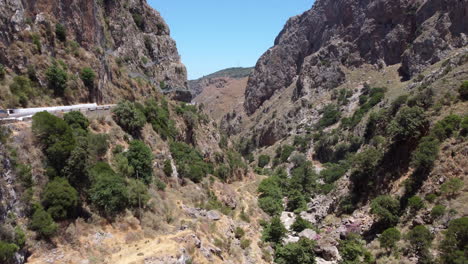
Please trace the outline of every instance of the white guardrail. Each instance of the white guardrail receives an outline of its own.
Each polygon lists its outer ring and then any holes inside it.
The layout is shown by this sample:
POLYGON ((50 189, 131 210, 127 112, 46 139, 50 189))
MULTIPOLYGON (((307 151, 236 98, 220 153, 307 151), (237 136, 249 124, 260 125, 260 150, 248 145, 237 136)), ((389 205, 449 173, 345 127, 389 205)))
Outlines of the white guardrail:
POLYGON ((50 113, 56 114, 74 111, 86 112, 90 112, 106 110, 110 110, 114 105, 98 105, 95 103, 91 104, 82 104, 67 106, 40 107, 36 108, 11 109, 8 109, 8 114, 2 118, 0 116, 0 123, 8 123, 13 122, 30 120, 35 113, 46 111, 50 113))

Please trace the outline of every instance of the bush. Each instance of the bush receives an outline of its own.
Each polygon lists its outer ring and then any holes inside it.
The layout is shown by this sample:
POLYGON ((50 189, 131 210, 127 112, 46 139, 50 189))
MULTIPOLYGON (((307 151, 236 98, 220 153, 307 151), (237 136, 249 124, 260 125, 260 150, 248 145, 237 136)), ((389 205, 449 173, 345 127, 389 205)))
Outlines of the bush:
POLYGON ((281 198, 279 199, 269 196, 265 196, 267 197, 260 197, 258 200, 258 204, 261 209, 266 213, 271 216, 277 215, 281 213, 284 209, 283 207, 281 198))
POLYGON ((86 67, 81 70, 80 77, 82 80, 85 86, 91 89, 92 88, 94 87, 94 81, 96 77, 96 75, 94 71, 91 68, 87 67, 86 67))
POLYGON ((284 226, 279 217, 273 217, 270 222, 264 229, 262 234, 262 238, 264 241, 271 242, 275 244, 279 244, 282 243, 283 239, 286 235, 287 230, 284 226))
POLYGON ((316 263, 314 250, 315 246, 315 241, 305 238, 301 238, 298 242, 292 243, 282 246, 278 247, 275 253, 275 263, 284 264, 314 264, 316 263))
POLYGON ((468 81, 463 81, 461 85, 459 89, 458 89, 460 96, 461 99, 465 101, 468 100, 468 81))
POLYGON ((276 153, 276 157, 283 163, 287 162, 288 159, 292 153, 295 149, 293 146, 288 145, 284 145, 277 148, 276 153))
POLYGON ((459 130, 460 124, 462 122, 462 118, 461 117, 457 115, 451 114, 440 121, 436 123, 432 131, 433 134, 441 141, 451 137, 453 133, 459 130))
POLYGON ((259 157, 258 162, 258 166, 261 168, 263 168, 270 163, 270 156, 266 155, 262 155, 260 156, 259 157))
POLYGON ((417 253, 420 255, 425 252, 428 248, 430 248, 432 244, 433 236, 430 232, 426 227, 422 225, 419 225, 410 230, 406 237, 406 240, 410 243, 410 247, 417 253))
POLYGON ((240 243, 240 247, 244 250, 248 248, 250 246, 251 242, 251 240, 247 239, 241 239, 240 243))
POLYGON ((134 170, 134 177, 141 179, 147 184, 152 183, 153 173, 153 155, 151 150, 143 141, 135 140, 130 142, 129 150, 126 154, 129 164, 134 170))
POLYGON ((124 210, 128 204, 128 194, 127 185, 123 177, 119 176, 112 170, 108 164, 100 162, 91 168, 90 174, 92 179, 92 184, 89 190, 89 196, 92 204, 106 216, 112 216, 124 210))
POLYGON ((424 202, 419 196, 412 196, 408 201, 408 206, 410 207, 411 211, 416 212, 425 207, 424 202))
POLYGON ((170 150, 175 161, 179 174, 183 178, 187 178, 197 183, 201 181, 206 174, 210 173, 210 169, 209 165, 205 162, 201 153, 194 148, 187 144, 182 142, 170 142, 170 150))
POLYGON ((4 79, 6 74, 6 70, 3 64, 0 64, 0 80, 3 80, 4 79))
POLYGON ((429 194, 428 193, 425 197, 426 201, 430 202, 428 203, 432 203, 437 199, 437 195, 433 193, 429 194))
POLYGON ((325 164, 325 169, 320 172, 320 176, 324 179, 325 183, 329 184, 333 183, 342 177, 346 172, 348 168, 349 167, 345 164, 340 164, 329 163, 325 164))
POLYGON ((395 228, 388 228, 383 232, 379 238, 380 246, 387 249, 387 250, 391 250, 395 248, 396 247, 396 243, 401 239, 401 234, 399 230, 395 228))
POLYGON ((322 110, 323 114, 321 119, 319 120, 318 124, 318 128, 325 128, 334 124, 339 121, 341 116, 341 112, 339 110, 338 106, 337 106, 333 104, 329 104, 322 110))
POLYGON ((158 190, 160 191, 164 191, 166 188, 166 184, 162 181, 160 179, 156 179, 155 184, 158 190))
POLYGON ((164 163, 163 171, 167 177, 171 177, 173 172, 171 161, 171 160, 167 159, 164 163))
POLYGON ((245 231, 240 227, 238 227, 236 228, 234 233, 236 238, 239 239, 240 239, 245 235, 245 231))
POLYGON ((86 130, 88 130, 87 129, 89 125, 89 121, 81 112, 77 111, 73 111, 71 112, 65 113, 63 118, 64 120, 70 127, 75 128, 80 128, 86 130))
POLYGON ((299 233, 306 229, 312 229, 313 227, 312 223, 298 215, 295 220, 295 221, 291 226, 291 230, 295 231, 295 232, 299 233))
POLYGON ((56 36, 60 41, 65 42, 66 40, 66 27, 59 23, 56 24, 55 32, 56 36))
POLYGON ((468 115, 464 117, 462 121, 460 126, 461 128, 460 135, 465 137, 468 136, 468 115))
POLYGON ((441 188, 441 192, 445 195, 450 199, 455 197, 463 188, 464 183, 463 182, 461 179, 457 178, 453 178, 449 180, 446 183, 442 184, 441 188))
POLYGON ((34 95, 34 90, 32 86, 32 83, 28 77, 22 76, 18 76, 14 77, 13 82, 10 86, 10 91, 11 91, 13 95, 17 96, 22 107, 27 107, 29 99, 31 99, 34 95))
POLYGON ((425 132, 428 128, 429 124, 426 116, 423 109, 417 106, 412 107, 405 107, 400 110, 393 121, 389 124, 388 131, 395 141, 407 141, 420 138, 425 132))
POLYGON ((448 229, 445 233, 445 239, 440 243, 441 259, 441 263, 446 264, 460 264, 468 262, 467 250, 468 232, 468 217, 463 217, 458 219, 452 220, 449 224, 448 229))
POLYGON ((291 177, 289 181, 289 190, 297 190, 301 192, 306 196, 314 191, 317 186, 317 182, 318 176, 315 171, 311 162, 308 161, 295 168, 291 172, 291 177))
POLYGON ((433 207, 431 211, 431 216, 432 220, 435 220, 441 217, 445 214, 446 209, 445 206, 439 205, 437 205, 433 207))
POLYGON ((0 261, 3 263, 10 263, 10 261, 12 261, 15 255, 15 254, 19 249, 20 248, 16 245, 11 243, 3 242, 5 241, 0 241, 0 261))
POLYGON ((57 96, 63 96, 64 92, 67 87, 68 78, 68 74, 64 68, 64 66, 59 63, 55 62, 53 62, 52 66, 49 67, 46 72, 46 76, 48 83, 48 87, 54 91, 57 96))
POLYGON ((33 115, 32 132, 42 145, 49 162, 56 170, 59 173, 65 165, 67 160, 75 146, 75 141, 71 129, 65 121, 47 112, 41 112, 33 115))
POLYGON ((134 12, 136 13, 132 13, 132 16, 135 23, 140 30, 144 31, 145 27, 145 22, 143 16, 141 14, 134 12))
POLYGON ((148 188, 141 181, 134 179, 129 179, 128 184, 128 198, 129 206, 134 207, 144 207, 150 199, 150 195, 148 193, 148 188))
POLYGON ((45 211, 43 207, 39 205, 40 206, 36 206, 35 212, 31 218, 30 223, 30 228, 38 233, 38 235, 44 238, 48 238, 52 236, 56 233, 58 227, 57 225, 53 220, 51 216, 48 212, 45 211))
POLYGON ((338 249, 343 260, 339 263, 346 264, 352 264, 356 263, 365 264, 370 264, 375 262, 370 252, 366 250, 364 246, 364 242, 361 240, 360 236, 351 233, 347 236, 345 240, 340 241, 338 249))
POLYGON ((298 213, 303 211, 307 209, 307 200, 304 195, 300 190, 293 190, 288 194, 287 210, 292 212, 296 212, 298 213))
POLYGON ((79 145, 74 148, 70 154, 70 157, 67 159, 65 167, 62 171, 62 175, 67 178, 71 185, 80 190, 86 189, 89 185, 89 179, 87 171, 90 164, 89 161, 87 147, 88 149, 87 140, 83 140, 79 142, 79 145))
POLYGON ((118 105, 112 110, 113 118, 120 127, 126 132, 135 136, 139 135, 141 128, 145 125, 146 121, 145 115, 137 108, 135 104, 128 101, 123 101, 118 103, 118 105))
POLYGON ((438 155, 440 142, 435 138, 431 136, 427 136, 422 138, 418 146, 412 155, 411 160, 411 165, 416 168, 422 170, 429 170, 433 165, 438 155))
POLYGON ((305 152, 309 146, 310 140, 311 142, 311 136, 309 135, 307 135, 303 137, 299 136, 295 136, 293 145, 300 151, 303 152, 305 152))
POLYGON ((399 219, 398 212, 399 214, 399 201, 387 195, 381 195, 374 199, 371 203, 371 213, 377 215, 379 219, 384 225, 389 226, 393 226, 397 224, 399 219))
POLYGON ((166 140, 167 139, 173 139, 177 136, 177 131, 174 125, 174 121, 170 119, 168 104, 166 101, 162 101, 160 106, 154 99, 146 101, 145 108, 145 114, 148 121, 152 126, 155 131, 160 135, 162 139, 166 140))
POLYGON ((72 187, 66 179, 62 178, 56 178, 47 184, 44 191, 42 203, 49 214, 56 220, 61 220, 66 219, 75 215, 78 204, 78 194, 76 190, 72 187))

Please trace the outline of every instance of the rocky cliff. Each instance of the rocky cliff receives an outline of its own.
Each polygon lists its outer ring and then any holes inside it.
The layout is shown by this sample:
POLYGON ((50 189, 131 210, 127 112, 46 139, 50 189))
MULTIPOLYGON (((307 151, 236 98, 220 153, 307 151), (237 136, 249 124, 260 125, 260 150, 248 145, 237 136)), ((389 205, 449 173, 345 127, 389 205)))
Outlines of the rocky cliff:
POLYGON ((318 0, 310 10, 289 20, 275 41, 275 45, 260 58, 249 80, 245 95, 245 111, 251 116, 265 101, 271 98, 276 91, 284 89, 298 81, 292 99, 297 99, 319 88, 330 89, 339 85, 347 79, 341 67, 356 68, 368 63, 378 68, 399 64, 399 75, 405 80, 417 75, 426 67, 446 57, 450 51, 468 44, 467 34, 468 4, 467 0, 394 0, 380 0, 376 1, 364 0, 318 0))
MULTIPOLYGON (((175 42, 170 36, 170 31, 160 14, 149 6, 144 0, 126 1, 111 1, 77 0, 55 1, 43 0, 35 1, 1 0, 0 5, 0 45, 3 52, 0 56, 0 61, 6 74, 6 81, 2 81, 2 102, 9 106, 16 106, 15 98, 7 88, 10 84, 9 76, 28 75, 37 90, 47 85, 46 70, 55 61, 62 61, 69 76, 63 96, 49 96, 40 100, 35 96, 31 96, 30 104, 56 103, 71 103, 79 101, 96 101, 102 103, 111 103, 123 98, 133 99, 143 97, 155 93, 158 88, 166 92, 187 90, 187 76, 185 67, 180 61, 175 42), (87 66, 97 75, 93 85, 85 85, 80 79, 80 71, 87 66)), ((41 93, 47 95, 47 91, 41 93)))

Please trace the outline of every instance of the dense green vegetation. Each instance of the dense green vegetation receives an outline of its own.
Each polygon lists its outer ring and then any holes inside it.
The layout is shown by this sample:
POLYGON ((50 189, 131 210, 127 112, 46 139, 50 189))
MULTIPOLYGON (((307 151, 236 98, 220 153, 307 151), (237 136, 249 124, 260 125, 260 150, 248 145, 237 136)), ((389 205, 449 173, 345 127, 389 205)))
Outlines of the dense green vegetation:
POLYGON ((84 85, 90 89, 92 89, 94 86, 94 81, 96 77, 96 75, 94 71, 89 67, 86 67, 81 70, 80 77, 84 84, 84 85))
POLYGON ((45 188, 43 194, 43 205, 52 218, 56 220, 61 220, 66 219, 75 215, 78 204, 78 194, 76 190, 71 186, 67 180, 63 178, 57 177, 48 183, 45 188))
POLYGON ((261 155, 260 157, 259 155, 258 162, 258 167, 263 168, 270 163, 270 156, 266 155, 261 155))
POLYGON ((69 78, 68 74, 66 70, 66 65, 62 62, 60 62, 54 61, 52 65, 47 69, 46 74, 49 89, 53 90, 57 96, 63 96, 64 92, 67 87, 67 83, 69 78))
POLYGON ((341 240, 338 248, 340 253, 342 257, 342 261, 339 263, 345 264, 349 264, 360 263, 364 264, 368 263, 369 264, 374 263, 374 259, 370 252, 364 247, 364 243, 360 237, 361 236, 351 233, 343 240, 341 240))
POLYGON ((341 112, 339 110, 338 106, 331 104, 330 104, 326 106, 325 107, 322 111, 323 114, 317 125, 319 129, 321 128, 325 128, 332 125, 336 123, 340 120, 341 116, 341 112))
POLYGON ((298 242, 286 244, 286 245, 278 247, 275 252, 275 263, 284 264, 316 264, 315 257, 315 251, 314 253, 315 241, 305 238, 301 238, 298 242))
POLYGON ((60 41, 64 42, 66 41, 66 37, 67 31, 64 25, 57 23, 55 28, 55 32, 56 36, 60 41))
POLYGON ((145 114, 135 105, 137 104, 127 101, 121 101, 112 111, 113 117, 116 122, 123 130, 132 135, 137 136, 140 132, 141 128, 145 125, 146 121, 145 114))
POLYGON ((129 166, 133 168, 134 172, 132 176, 138 179, 142 179, 146 184, 152 183, 153 171, 153 165, 152 163, 153 159, 153 155, 150 148, 143 142, 138 140, 130 141, 128 152, 126 154, 128 161, 129 166))
POLYGON ((459 264, 468 262, 468 244, 466 243, 468 240, 468 217, 463 217, 458 219, 452 220, 449 224, 448 229, 445 233, 445 238, 440 244, 441 255, 440 257, 441 263, 446 264, 452 263, 459 264))
POLYGON ((205 162, 201 153, 197 150, 191 146, 185 143, 181 142, 170 142, 170 148, 171 152, 176 164, 180 177, 189 179, 195 182, 201 182, 202 178, 212 171, 212 169, 209 164, 205 162))

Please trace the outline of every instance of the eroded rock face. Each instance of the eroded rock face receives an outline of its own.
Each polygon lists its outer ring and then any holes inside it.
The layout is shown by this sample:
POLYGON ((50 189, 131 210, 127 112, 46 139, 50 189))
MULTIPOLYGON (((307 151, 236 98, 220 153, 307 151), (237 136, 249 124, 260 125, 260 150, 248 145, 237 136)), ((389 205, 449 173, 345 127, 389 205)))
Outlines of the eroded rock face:
POLYGON ((35 65, 40 83, 45 83, 42 71, 49 63, 47 58, 57 58, 62 60, 71 68, 89 66, 96 72, 98 78, 96 82, 97 90, 91 94, 89 100, 110 103, 125 97, 129 99, 148 96, 152 93, 149 88, 137 89, 122 81, 122 75, 129 80, 150 83, 153 87, 168 91, 177 91, 176 97, 182 97, 182 100, 188 101, 192 98, 179 90, 187 90, 187 74, 185 66, 181 63, 175 42, 170 36, 169 28, 159 13, 150 7, 145 0, 116 1, 72 0, 53 1, 49 0, 6 0, 0 2, 0 47, 6 51, 0 55, 0 62, 17 74, 24 74, 28 65, 35 65), (63 43, 58 40, 54 28, 59 22, 66 28, 67 41, 63 43), (35 47, 34 37, 40 44, 39 52, 35 47), (124 67, 125 71, 119 71, 118 67, 124 67), (66 58, 67 54, 76 58, 66 58), (115 89, 125 90, 120 92, 115 89))
POLYGON ((289 20, 275 41, 275 45, 261 57, 250 77, 245 94, 244 106, 248 115, 253 113, 278 90, 284 89, 294 83, 297 76, 298 83, 292 99, 297 99, 317 89, 331 89, 344 82, 345 76, 340 67, 357 67, 366 63, 380 67, 402 63, 400 74, 404 80, 419 73, 423 68, 444 58, 449 51, 468 44, 467 39, 468 1, 442 0, 375 0, 318 0, 310 10, 289 20))

